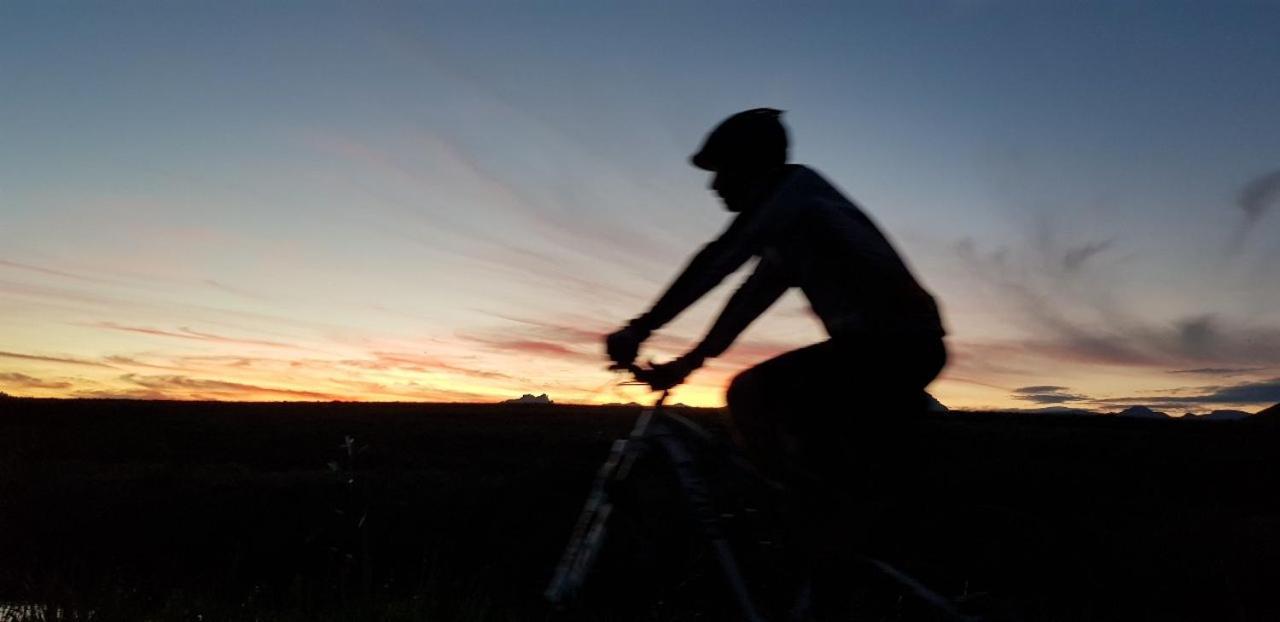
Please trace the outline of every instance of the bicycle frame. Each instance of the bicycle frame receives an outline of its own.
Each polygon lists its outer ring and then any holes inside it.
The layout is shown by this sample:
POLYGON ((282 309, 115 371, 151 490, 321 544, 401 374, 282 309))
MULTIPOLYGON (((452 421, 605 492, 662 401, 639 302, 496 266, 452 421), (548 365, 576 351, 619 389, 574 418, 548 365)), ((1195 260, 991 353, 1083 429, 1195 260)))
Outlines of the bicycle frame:
POLYGON ((669 392, 664 391, 652 408, 643 411, 627 438, 615 440, 609 456, 597 472, 594 482, 545 595, 551 603, 559 605, 576 595, 585 581, 603 544, 609 517, 614 507, 609 497, 610 488, 626 480, 635 461, 644 453, 656 447, 665 453, 676 474, 695 521, 714 554, 736 604, 746 620, 753 622, 765 622, 747 588, 735 556, 721 529, 720 519, 712 506, 709 490, 682 435, 690 433, 709 441, 713 436, 685 417, 665 412, 664 407, 669 392))
MULTIPOLYGON (((544 596, 552 605, 562 605, 577 595, 590 572, 603 545, 608 521, 614 507, 610 497, 610 488, 625 482, 636 460, 654 447, 663 451, 674 470, 695 522, 716 558, 721 572, 744 619, 750 622, 766 622, 748 589, 732 549, 722 530, 720 516, 713 508, 708 484, 699 471, 688 441, 690 435, 703 442, 719 446, 717 437, 686 417, 666 411, 664 407, 670 391, 664 391, 652 407, 642 411, 628 437, 614 441, 609 456, 598 470, 582 510, 544 596)), ((895 582, 938 611, 944 619, 962 621, 974 619, 960 613, 950 601, 886 562, 859 554, 856 558, 875 571, 895 582)), ((727 457, 738 467, 765 485, 777 489, 783 486, 763 476, 745 457, 729 452, 727 457)))

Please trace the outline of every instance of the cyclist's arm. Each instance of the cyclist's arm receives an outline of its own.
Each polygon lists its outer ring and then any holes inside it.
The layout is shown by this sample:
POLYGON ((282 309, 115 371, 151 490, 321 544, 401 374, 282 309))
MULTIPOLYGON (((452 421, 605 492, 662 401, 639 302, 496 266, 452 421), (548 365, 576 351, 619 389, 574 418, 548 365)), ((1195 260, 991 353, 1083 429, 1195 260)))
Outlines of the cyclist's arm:
POLYGON ((753 254, 759 243, 763 224, 758 216, 744 214, 737 217, 717 239, 707 244, 693 257, 680 274, 648 312, 632 320, 630 325, 647 333, 658 329, 673 319, 743 265, 753 254))
POLYGON ((787 273, 767 253, 761 260, 752 274, 731 297, 702 342, 687 355, 698 362, 721 355, 748 326, 782 296, 791 285, 787 273))

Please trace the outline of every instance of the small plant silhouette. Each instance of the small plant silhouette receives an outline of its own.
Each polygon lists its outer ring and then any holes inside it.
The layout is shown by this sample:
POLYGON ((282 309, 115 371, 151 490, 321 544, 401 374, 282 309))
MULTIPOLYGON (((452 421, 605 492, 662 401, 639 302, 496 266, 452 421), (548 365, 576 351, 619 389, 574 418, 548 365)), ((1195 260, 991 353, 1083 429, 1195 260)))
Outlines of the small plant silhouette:
POLYGON ((338 459, 327 462, 329 470, 340 478, 342 489, 341 497, 332 509, 334 521, 330 537, 329 552, 333 570, 332 586, 336 591, 343 607, 347 608, 357 602, 367 602, 371 594, 372 582, 372 568, 369 557, 370 546, 367 525, 369 506, 364 484, 359 472, 359 457, 368 450, 368 445, 360 445, 354 436, 346 435, 338 447, 340 451, 338 459))

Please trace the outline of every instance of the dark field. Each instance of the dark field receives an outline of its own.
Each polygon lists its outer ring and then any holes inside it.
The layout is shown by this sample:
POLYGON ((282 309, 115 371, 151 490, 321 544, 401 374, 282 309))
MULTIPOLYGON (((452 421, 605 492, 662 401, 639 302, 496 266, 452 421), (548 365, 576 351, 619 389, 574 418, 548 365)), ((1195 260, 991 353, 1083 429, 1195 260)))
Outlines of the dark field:
MULTIPOLYGON (((634 421, 637 409, 527 406, 192 403, 0 400, 0 620, 4 603, 45 604, 99 620, 341 619, 452 620, 733 619, 732 611, 703 560, 653 573, 653 555, 632 565, 633 543, 616 543, 593 600, 570 612, 551 612, 540 597, 598 464, 634 421), (349 435, 360 452, 349 458, 343 442, 349 435)), ((949 594, 986 590, 1020 595, 1022 617, 1046 620, 1280 620, 1274 593, 1280 574, 1280 427, 1264 422, 1178 422, 1086 417, 952 414, 915 423, 910 443, 896 451, 895 476, 878 484, 877 512, 867 511, 866 550, 911 570, 949 594)), ((865 619, 916 619, 909 606, 865 619)), ((668 513, 671 533, 688 533, 676 512, 668 513)), ((692 416, 712 424, 718 413, 701 410, 692 416)))

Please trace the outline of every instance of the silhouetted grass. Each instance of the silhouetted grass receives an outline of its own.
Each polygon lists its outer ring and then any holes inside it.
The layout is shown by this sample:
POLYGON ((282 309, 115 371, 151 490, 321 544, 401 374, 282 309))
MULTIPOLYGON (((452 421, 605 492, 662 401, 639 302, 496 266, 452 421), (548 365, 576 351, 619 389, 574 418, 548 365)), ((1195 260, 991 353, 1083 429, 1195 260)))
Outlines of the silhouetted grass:
MULTIPOLYGON (((330 620, 731 619, 713 575, 694 567, 669 567, 671 556, 611 565, 584 610, 555 614, 539 599, 592 476, 612 440, 630 430, 635 409, 427 405, 161 403, 157 402, 5 400, 0 413, 0 602, 29 603, 98 620, 330 620), (654 586, 648 563, 658 563, 667 601, 652 602, 629 585, 654 586)), ((1251 422, 1127 421, 1103 418, 956 415, 922 421, 879 484, 885 507, 868 520, 869 548, 957 594, 992 587, 1021 590, 1020 608, 1037 619, 1280 620, 1270 594, 1280 556, 1280 458, 1275 451, 1280 430, 1251 422), (1066 601, 1079 605, 1070 611, 1042 609, 1066 601)), ((671 510, 670 547, 679 548, 678 512, 671 510)), ((629 546, 619 540, 614 558, 629 546)))

